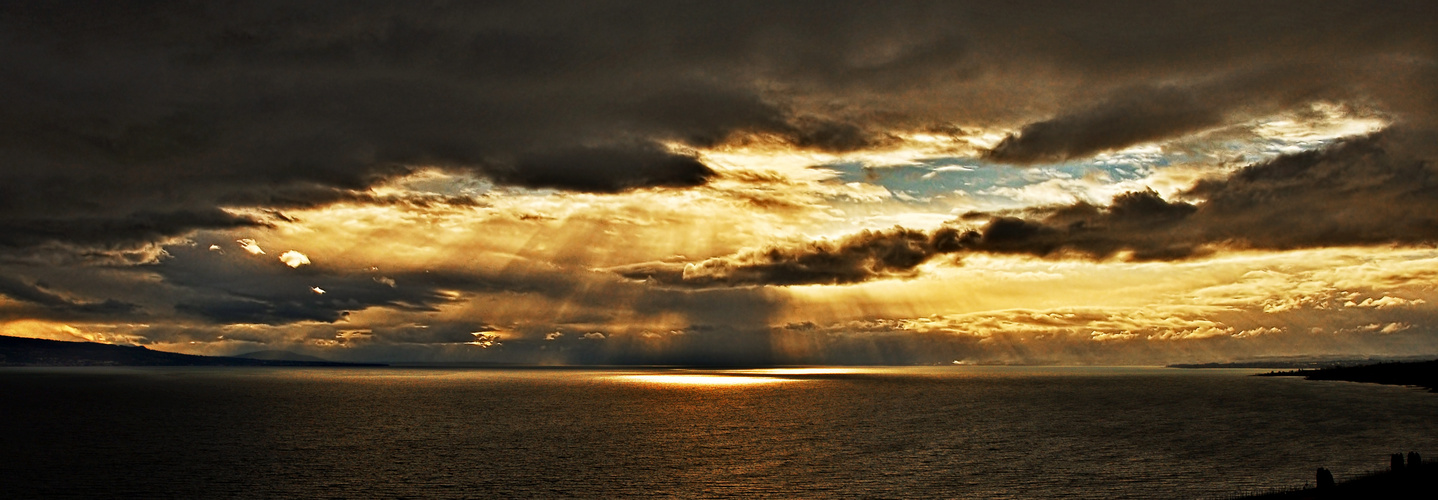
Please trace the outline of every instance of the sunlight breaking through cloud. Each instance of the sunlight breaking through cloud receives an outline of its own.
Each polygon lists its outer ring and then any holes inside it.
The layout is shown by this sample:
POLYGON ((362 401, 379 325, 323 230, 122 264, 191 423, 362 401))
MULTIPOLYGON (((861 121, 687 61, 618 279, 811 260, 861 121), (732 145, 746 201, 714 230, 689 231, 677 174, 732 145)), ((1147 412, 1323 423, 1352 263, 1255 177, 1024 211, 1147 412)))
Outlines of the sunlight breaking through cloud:
POLYGON ((26 132, 0 150, 0 334, 85 338, 212 355, 272 347, 355 360, 423 360, 558 364, 748 364, 992 362, 1154 363, 1256 354, 1305 355, 1340 352, 1438 352, 1438 298, 1431 290, 1438 222, 1438 110, 1433 105, 1434 37, 1427 5, 1340 3, 1324 6, 1278 4, 1157 4, 1131 9, 954 2, 864 5, 790 4, 758 16, 745 4, 651 5, 634 14, 604 3, 585 6, 458 4, 399 10, 356 4, 314 11, 292 5, 222 4, 161 14, 119 5, 101 15, 75 6, 0 12, 0 24, 14 39, 0 53, 17 76, 0 128, 26 132))

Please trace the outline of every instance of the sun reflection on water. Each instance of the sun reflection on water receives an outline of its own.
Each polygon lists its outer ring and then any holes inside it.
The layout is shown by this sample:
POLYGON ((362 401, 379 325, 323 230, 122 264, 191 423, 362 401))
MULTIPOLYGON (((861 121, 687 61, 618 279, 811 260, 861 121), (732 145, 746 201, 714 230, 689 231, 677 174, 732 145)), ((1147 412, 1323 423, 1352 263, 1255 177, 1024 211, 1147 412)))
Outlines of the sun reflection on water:
POLYGON ((681 370, 677 372, 615 375, 608 378, 620 381, 655 384, 695 386, 744 386, 806 381, 818 376, 835 375, 859 373, 864 370, 848 368, 809 367, 797 368, 768 368, 709 370, 681 370))
POLYGON ((715 374, 648 374, 644 375, 617 375, 612 378, 622 381, 670 385, 703 386, 739 386, 769 384, 800 381, 795 379, 755 376, 715 374))
POLYGON ((725 372, 732 374, 759 375, 788 376, 821 375, 832 375, 860 373, 864 370, 849 368, 764 368, 762 369, 733 370, 725 372))

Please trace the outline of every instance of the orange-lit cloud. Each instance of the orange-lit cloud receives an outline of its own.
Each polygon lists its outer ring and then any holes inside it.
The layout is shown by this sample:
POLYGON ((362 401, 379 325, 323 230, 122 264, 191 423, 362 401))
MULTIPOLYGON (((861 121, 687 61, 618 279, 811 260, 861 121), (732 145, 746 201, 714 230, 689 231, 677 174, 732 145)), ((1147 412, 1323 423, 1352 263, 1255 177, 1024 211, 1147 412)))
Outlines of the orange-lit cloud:
POLYGON ((279 259, 286 265, 292 268, 297 268, 301 266, 310 264, 311 262, 307 256, 297 251, 291 250, 279 255, 279 259))
POLYGON ((746 4, 545 6, 456 4, 417 9, 349 5, 297 17, 291 5, 216 5, 156 26, 147 10, 116 6, 100 18, 77 6, 0 14, 0 25, 16 42, 0 48, 0 61, 23 79, 0 83, 13 102, 0 115, 0 178, 0 333, 122 343, 213 355, 280 347, 338 359, 563 363, 886 363, 1017 362, 1155 363, 1261 355, 1438 352, 1435 244, 1438 224, 1433 67, 1438 54, 1427 5, 1210 2, 1103 9, 1074 5, 788 3, 759 11, 746 4))

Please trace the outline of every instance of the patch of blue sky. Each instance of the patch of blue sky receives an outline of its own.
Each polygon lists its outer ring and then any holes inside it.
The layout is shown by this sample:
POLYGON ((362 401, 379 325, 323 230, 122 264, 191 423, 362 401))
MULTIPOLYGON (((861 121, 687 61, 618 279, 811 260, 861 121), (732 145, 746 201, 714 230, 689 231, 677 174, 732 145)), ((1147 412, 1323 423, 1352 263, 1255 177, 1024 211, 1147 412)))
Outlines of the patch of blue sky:
POLYGON ((995 188, 1015 188, 1040 183, 1051 179, 1100 178, 1115 183, 1147 177, 1156 168, 1166 166, 1176 160, 1167 158, 1151 161, 1111 157, 1021 168, 986 162, 980 159, 965 157, 924 158, 911 163, 896 165, 871 165, 860 162, 843 162, 824 165, 820 167, 836 171, 843 182, 862 182, 878 185, 887 189, 898 199, 919 202, 954 194, 980 199, 990 197, 981 193, 991 191, 995 188))
POLYGON ((861 182, 885 187, 897 201, 915 204, 928 203, 937 198, 957 196, 988 206, 1000 207, 1015 204, 1000 193, 1057 179, 1081 179, 1112 184, 1140 181, 1165 168, 1180 165, 1211 164, 1249 164, 1267 160, 1280 155, 1321 148, 1333 140, 1312 140, 1298 141, 1269 138, 1208 142, 1197 148, 1147 146, 1100 154, 1079 160, 1023 167, 990 163, 976 157, 941 157, 925 158, 901 164, 886 165, 855 161, 829 163, 817 167, 836 171, 843 182, 861 182))
POLYGON ((490 180, 471 173, 461 172, 448 172, 437 170, 421 170, 407 176, 396 179, 391 183, 396 186, 414 192, 427 193, 448 196, 481 196, 496 189, 495 184, 490 180))

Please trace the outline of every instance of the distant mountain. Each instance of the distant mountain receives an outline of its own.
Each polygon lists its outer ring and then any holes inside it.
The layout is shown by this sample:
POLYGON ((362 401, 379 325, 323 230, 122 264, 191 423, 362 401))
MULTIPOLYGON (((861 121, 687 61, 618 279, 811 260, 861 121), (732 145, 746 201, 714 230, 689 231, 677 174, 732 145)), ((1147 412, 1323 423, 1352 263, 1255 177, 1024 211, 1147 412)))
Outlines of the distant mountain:
POLYGON ((326 359, 297 353, 289 351, 277 350, 262 350, 231 356, 237 358, 278 361, 294 361, 317 362, 327 363, 332 361, 326 359))
POLYGON ((150 350, 142 346, 124 346, 86 342, 70 342, 6 336, 0 336, 0 366, 297 366, 386 366, 381 364, 342 363, 322 361, 279 359, 258 359, 234 357, 201 356, 150 350))

